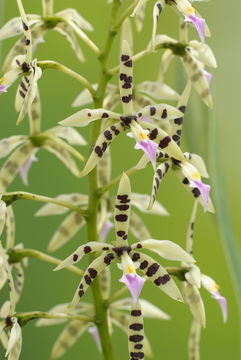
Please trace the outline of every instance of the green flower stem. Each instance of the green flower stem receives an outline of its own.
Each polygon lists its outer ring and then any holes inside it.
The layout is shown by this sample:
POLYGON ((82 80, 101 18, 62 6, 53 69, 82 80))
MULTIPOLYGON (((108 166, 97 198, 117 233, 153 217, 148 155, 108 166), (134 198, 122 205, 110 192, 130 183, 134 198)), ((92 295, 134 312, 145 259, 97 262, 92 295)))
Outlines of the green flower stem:
POLYGON ((83 315, 72 314, 56 313, 52 313, 37 311, 33 312, 19 312, 12 315, 18 319, 18 323, 22 326, 26 325, 30 320, 41 319, 41 318, 48 319, 66 319, 80 320, 88 322, 95 322, 96 320, 95 318, 83 315))
MULTIPOLYGON (((56 258, 48 255, 37 250, 31 249, 18 249, 14 248, 8 250, 7 253, 9 257, 9 263, 17 263, 21 261, 22 259, 27 258, 35 258, 40 260, 46 262, 53 264, 58 265, 63 261, 61 260, 56 258)), ((67 266, 69 267, 65 267, 65 269, 74 273, 80 276, 83 276, 84 272, 84 271, 80 269, 75 266, 67 266)))
POLYGON ((124 12, 120 18, 113 27, 112 31, 118 32, 118 31, 120 28, 125 19, 130 15, 131 15, 135 8, 139 2, 141 0, 135 0, 124 12))
POLYGON ((42 0, 43 16, 44 17, 52 16, 53 14, 53 0, 42 0))
POLYGON ((65 66, 57 62, 53 61, 40 61, 36 64, 43 70, 48 69, 54 69, 64 73, 69 76, 73 78, 79 82, 85 87, 89 90, 93 98, 97 97, 96 96, 96 92, 91 85, 88 80, 79 74, 65 66))
MULTIPOLYGON (((106 360, 114 360, 113 350, 109 330, 106 304, 102 296, 99 280, 98 277, 92 284, 91 288, 93 296, 96 314, 98 331, 100 338, 103 357, 106 360)), ((110 51, 115 37, 118 31, 112 31, 113 24, 115 23, 118 9, 120 2, 119 0, 113 0, 112 11, 110 25, 110 30, 107 37, 105 48, 98 58, 100 63, 101 69, 97 92, 98 96, 94 100, 95 108, 99 108, 103 106, 103 101, 107 84, 111 77, 108 73, 108 66, 110 51)), ((97 169, 96 167, 89 173, 89 215, 86 220, 87 224, 88 241, 98 241, 97 226, 97 216, 99 201, 97 178, 97 169)), ((91 144, 90 152, 92 151, 100 132, 101 122, 95 122, 92 127, 91 144)), ((90 262, 94 260, 94 254, 88 257, 90 262)))
POLYGON ((76 206, 75 206, 70 203, 56 199, 49 197, 39 195, 31 193, 18 191, 20 192, 9 192, 3 193, 2 198, 2 199, 7 205, 7 206, 11 205, 14 201, 22 199, 25 200, 29 200, 47 203, 52 203, 72 210, 78 213, 83 216, 87 216, 86 211, 81 209, 76 206))

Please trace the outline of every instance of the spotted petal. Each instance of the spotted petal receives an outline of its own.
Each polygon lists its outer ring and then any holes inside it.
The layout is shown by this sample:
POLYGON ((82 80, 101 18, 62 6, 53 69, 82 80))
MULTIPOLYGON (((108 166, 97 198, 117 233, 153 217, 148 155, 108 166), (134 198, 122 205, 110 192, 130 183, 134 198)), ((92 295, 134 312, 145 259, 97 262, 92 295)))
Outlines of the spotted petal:
POLYGON ((163 9, 163 4, 165 7, 165 2, 163 1, 157 1, 154 6, 153 9, 153 25, 152 32, 151 47, 153 52, 155 48, 155 40, 157 28, 157 24, 158 24, 159 17, 163 9))
POLYGON ((120 71, 119 86, 122 105, 124 115, 127 116, 132 115, 134 112, 133 108, 132 95, 132 83, 133 79, 132 60, 132 55, 131 50, 129 44, 127 40, 123 40, 122 45, 120 60, 120 71))
POLYGON ((189 336, 188 345, 188 351, 189 359, 191 359, 198 360, 200 357, 200 352, 199 348, 200 338, 201 327, 199 323, 196 319, 193 319, 189 336))
MULTIPOLYGON (((24 29, 23 31, 22 18, 20 17, 15 17, 8 21, 0 30, 0 39, 1 41, 18 35, 23 33, 24 29)), ((29 14, 27 15, 28 25, 30 26, 36 23, 41 21, 41 16, 39 15, 33 14, 29 14)))
POLYGON ((170 105, 164 104, 156 104, 152 106, 147 106, 140 110, 140 112, 138 114, 138 118, 140 118, 144 116, 151 117, 153 117, 157 119, 162 119, 167 120, 174 119, 174 118, 182 116, 182 115, 181 111, 170 105))
MULTIPOLYGON (((174 282, 171 278, 170 276, 164 268, 148 255, 140 253, 137 253, 139 256, 135 256, 133 262, 134 260, 140 262, 140 266, 139 269, 157 286, 168 295, 172 298, 178 301, 183 301, 182 296, 179 290, 174 282)), ((133 260, 133 257, 136 253, 131 253, 131 254, 133 260)))
POLYGON ((152 192, 150 197, 149 202, 147 209, 151 211, 153 211, 152 210, 156 203, 155 202, 156 197, 159 186, 163 178, 168 171, 170 167, 170 161, 166 161, 166 162, 160 164, 155 171, 153 178, 152 192))
POLYGON ((13 247, 14 246, 15 238, 15 219, 13 209, 11 205, 9 205, 6 210, 6 248, 8 249, 13 247))
POLYGON ((188 282, 184 281, 183 284, 183 294, 185 301, 189 307, 190 310, 194 317, 199 323, 202 327, 206 327, 206 323, 205 310, 203 302, 199 292, 196 286, 194 285, 189 284, 188 282))

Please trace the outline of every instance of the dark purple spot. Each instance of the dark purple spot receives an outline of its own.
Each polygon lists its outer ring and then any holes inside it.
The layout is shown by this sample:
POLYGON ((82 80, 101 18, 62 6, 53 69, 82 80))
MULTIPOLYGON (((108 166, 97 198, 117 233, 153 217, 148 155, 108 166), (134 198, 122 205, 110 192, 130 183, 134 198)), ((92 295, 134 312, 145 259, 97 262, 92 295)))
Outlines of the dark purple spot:
POLYGON ((132 342, 139 342, 143 340, 143 336, 141 335, 131 335, 133 336, 129 336, 129 340, 132 342))
POLYGON ((139 260, 140 258, 140 254, 138 253, 134 253, 132 257, 132 259, 134 262, 139 260))
POLYGON ((159 144, 159 147, 162 149, 168 146, 168 145, 171 140, 172 139, 168 136, 167 136, 161 140, 159 144))
POLYGON ((149 135, 150 140, 154 140, 157 136, 158 134, 158 129, 156 128, 154 129, 153 129, 149 135))
POLYGON ((84 278, 85 280, 87 285, 90 285, 91 283, 91 278, 87 275, 85 275, 84 278))
POLYGON ((156 111, 156 108, 154 107, 150 107, 150 114, 151 116, 155 115, 156 111))
POLYGON ((148 265, 148 263, 145 259, 140 265, 140 269, 142 270, 146 268, 148 265))
POLYGON ((168 274, 166 274, 163 276, 158 277, 155 281, 154 279, 154 282, 157 286, 164 285, 169 281, 171 280, 170 275, 168 274))
POLYGON ((139 331, 143 329, 143 324, 135 323, 134 323, 130 325, 129 328, 136 331, 139 331))
POLYGON ((89 246, 85 246, 84 249, 84 253, 86 254, 90 252, 91 251, 91 247, 89 246))
POLYGON ((201 193, 200 194, 200 190, 196 187, 194 188, 193 188, 192 192, 195 198, 199 197, 201 193))
POLYGON ((167 109, 164 109, 161 116, 163 119, 167 118, 167 109))
POLYGON ((126 61, 130 58, 129 55, 123 55, 125 54, 121 55, 121 61, 126 61))
POLYGON ((78 256, 79 255, 75 254, 73 256, 73 260, 75 263, 78 259, 78 256))
POLYGON ((158 263, 153 263, 148 269, 146 273, 147 276, 150 277, 154 275, 158 270, 160 266, 158 263))
POLYGON ((123 222, 127 221, 128 217, 128 216, 124 214, 120 214, 115 216, 115 220, 119 222, 123 222))
POLYGON ((142 315, 142 314, 141 310, 132 310, 131 312, 131 316, 137 317, 142 315))
POLYGON ((131 60, 124 62, 124 65, 127 67, 132 67, 132 60, 131 60))
POLYGON ((90 275, 90 276, 93 280, 97 275, 97 271, 93 268, 89 268, 88 271, 90 275))
POLYGON ((84 295, 84 291, 82 290, 81 289, 78 293, 78 294, 80 298, 84 295))
POLYGON ((108 118, 109 117, 108 113, 104 112, 102 115, 102 118, 108 118))
POLYGON ((121 211, 125 211, 129 209, 129 205, 115 205, 115 207, 121 211))
POLYGON ((95 149, 95 151, 99 158, 100 157, 101 158, 103 154, 102 150, 100 146, 96 146, 95 149))

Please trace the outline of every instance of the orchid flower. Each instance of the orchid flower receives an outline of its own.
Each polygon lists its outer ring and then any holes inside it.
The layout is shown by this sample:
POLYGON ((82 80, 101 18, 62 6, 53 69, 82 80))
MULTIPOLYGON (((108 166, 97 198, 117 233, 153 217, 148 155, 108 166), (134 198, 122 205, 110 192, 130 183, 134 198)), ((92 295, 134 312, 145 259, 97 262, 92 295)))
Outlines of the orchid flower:
POLYGON ((72 264, 76 264, 85 254, 100 251, 101 253, 90 265, 85 272, 72 301, 71 307, 75 306, 97 276, 108 266, 112 263, 120 259, 123 276, 121 280, 127 285, 133 297, 134 304, 137 304, 141 288, 144 282, 136 272, 136 268, 140 269, 153 283, 175 300, 182 301, 182 297, 177 287, 167 272, 162 266, 149 256, 138 252, 138 249, 145 248, 157 253, 162 257, 171 260, 185 261, 188 263, 193 263, 196 261, 176 244, 166 240, 162 241, 151 239, 141 241, 132 245, 128 245, 128 231, 130 216, 131 194, 129 178, 123 173, 120 183, 116 200, 114 217, 115 221, 116 246, 109 244, 104 244, 96 242, 89 242, 88 244, 82 245, 72 254, 61 263, 55 270, 59 270, 72 264))
POLYGON ((155 140, 148 136, 138 121, 144 116, 153 117, 159 117, 166 120, 172 119, 181 116, 181 112, 172 106, 164 104, 155 104, 152 106, 147 106, 139 110, 138 114, 134 113, 132 95, 132 64, 131 51, 128 42, 124 39, 122 46, 120 69, 120 76, 119 87, 123 110, 123 114, 116 113, 105 109, 83 109, 60 122, 61 125, 68 126, 75 126, 80 127, 88 125, 89 123, 100 119, 105 120, 115 120, 114 124, 105 128, 98 138, 93 151, 90 156, 81 174, 83 176, 90 172, 96 165, 102 157, 108 147, 116 136, 127 129, 130 129, 133 136, 137 143, 136 148, 141 148, 151 160, 154 167, 155 164, 156 152, 157 148, 156 144, 170 154, 170 155, 183 161, 183 154, 169 137, 167 133, 161 129, 158 130, 158 136, 155 140))

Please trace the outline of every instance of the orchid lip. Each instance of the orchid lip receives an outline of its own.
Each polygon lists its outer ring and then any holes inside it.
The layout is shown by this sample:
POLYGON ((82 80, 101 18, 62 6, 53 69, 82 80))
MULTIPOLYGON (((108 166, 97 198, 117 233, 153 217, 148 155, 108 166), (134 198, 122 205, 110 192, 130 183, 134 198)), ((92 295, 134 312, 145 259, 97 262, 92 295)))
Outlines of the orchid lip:
POLYGON ((194 25, 197 31, 202 42, 204 42, 205 38, 205 30, 204 26, 205 24, 205 20, 196 16, 192 14, 187 17, 186 16, 186 21, 191 21, 194 25))
POLYGON ((156 143, 148 139, 147 139, 139 141, 135 146, 135 149, 142 149, 149 158, 153 166, 153 167, 155 171, 156 165, 156 154, 158 146, 156 143))
POLYGON ((136 305, 137 302, 139 298, 140 294, 141 291, 145 281, 145 279, 135 273, 131 273, 133 274, 124 274, 119 281, 125 284, 128 288, 132 296, 134 305, 136 305))

